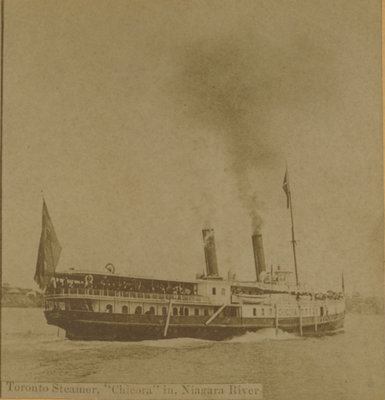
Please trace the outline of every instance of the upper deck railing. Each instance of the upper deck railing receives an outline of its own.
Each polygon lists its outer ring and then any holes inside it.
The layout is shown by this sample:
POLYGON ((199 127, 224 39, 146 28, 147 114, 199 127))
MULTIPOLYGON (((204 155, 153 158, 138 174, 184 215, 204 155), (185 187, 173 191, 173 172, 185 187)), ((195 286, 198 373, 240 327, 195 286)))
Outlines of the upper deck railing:
POLYGON ((112 297, 136 299, 144 299, 167 300, 176 300, 194 303, 207 303, 209 300, 207 296, 195 295, 176 294, 160 293, 146 292, 124 291, 105 289, 72 288, 64 289, 65 288, 57 289, 57 288, 45 293, 47 298, 52 297, 83 297, 112 297))

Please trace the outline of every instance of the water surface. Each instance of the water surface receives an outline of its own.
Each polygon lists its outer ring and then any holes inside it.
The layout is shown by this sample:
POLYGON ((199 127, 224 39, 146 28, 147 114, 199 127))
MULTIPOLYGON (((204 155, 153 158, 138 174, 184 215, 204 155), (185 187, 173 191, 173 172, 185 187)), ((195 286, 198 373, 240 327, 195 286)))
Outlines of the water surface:
POLYGON ((264 399, 279 400, 343 400, 385 400, 384 339, 384 317, 374 315, 347 315, 345 329, 334 335, 319 337, 301 338, 295 335, 281 332, 276 337, 274 329, 267 329, 222 342, 193 339, 172 339, 132 342, 68 341, 62 330, 46 324, 42 310, 5 308, 2 314, 2 380, 33 382, 114 382, 137 383, 263 383, 264 399))

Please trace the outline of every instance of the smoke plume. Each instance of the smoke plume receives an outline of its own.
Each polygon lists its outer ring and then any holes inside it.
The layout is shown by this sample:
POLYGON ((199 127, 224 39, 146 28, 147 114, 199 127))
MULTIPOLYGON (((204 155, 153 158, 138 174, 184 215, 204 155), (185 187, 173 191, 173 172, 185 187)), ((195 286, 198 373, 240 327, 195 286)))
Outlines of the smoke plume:
POLYGON ((226 146, 228 163, 237 180, 239 197, 250 216, 253 234, 261 229, 262 220, 260 210, 263 203, 261 194, 264 182, 255 182, 255 176, 263 176, 264 172, 278 167, 282 168, 284 157, 282 150, 285 144, 285 136, 272 127, 275 114, 281 107, 290 104, 306 101, 311 94, 310 88, 317 84, 310 75, 322 73, 322 58, 303 37, 299 48, 298 42, 290 43, 294 48, 286 48, 284 52, 271 43, 267 45, 265 38, 254 36, 252 40, 247 39, 235 41, 230 35, 226 37, 212 37, 199 40, 184 46, 178 53, 179 72, 174 83, 176 90, 178 102, 183 102, 185 114, 194 120, 195 125, 222 137, 226 146))

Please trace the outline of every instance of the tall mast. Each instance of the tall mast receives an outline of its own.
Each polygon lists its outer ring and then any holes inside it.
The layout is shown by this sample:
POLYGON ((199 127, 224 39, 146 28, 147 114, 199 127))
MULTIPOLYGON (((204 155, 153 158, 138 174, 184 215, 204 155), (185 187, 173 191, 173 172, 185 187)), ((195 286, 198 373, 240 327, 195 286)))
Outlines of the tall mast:
MULTIPOLYGON (((2 249, 2 240, 3 236, 2 227, 3 217, 2 208, 2 198, 3 170, 3 164, 2 160, 3 150, 3 125, 4 127, 3 118, 3 104, 4 96, 3 94, 4 90, 3 86, 4 80, 4 19, 4 0, 0 0, 1 1, 0 8, 0 21, 1 25, 0 32, 1 36, 0 41, 0 246, 2 249)), ((3 261, 2 254, 0 254, 0 272, 1 270, 3 265, 2 263, 3 261)), ((1 331, 2 333, 1 324, 1 306, 0 309, 0 342, 1 340, 1 331)), ((2 285, 2 274, 0 273, 0 288, 2 285)), ((1 365, 0 367, 0 376, 1 374, 1 365)), ((0 389, 0 397, 1 395, 1 387, 0 389)))
POLYGON ((297 263, 296 250, 296 244, 294 226, 293 210, 291 194, 289 180, 289 175, 287 165, 286 166, 286 171, 283 186, 283 188, 287 196, 287 204, 290 209, 291 223, 292 244, 294 261, 296 283, 297 287, 299 286, 298 273, 297 263))

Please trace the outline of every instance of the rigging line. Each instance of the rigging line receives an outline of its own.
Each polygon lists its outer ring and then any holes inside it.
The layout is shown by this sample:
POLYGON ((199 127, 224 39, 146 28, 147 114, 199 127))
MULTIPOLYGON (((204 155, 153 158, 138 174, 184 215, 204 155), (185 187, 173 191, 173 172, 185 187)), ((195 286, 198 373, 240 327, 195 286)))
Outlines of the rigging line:
MULTIPOLYGON (((0 54, 0 289, 2 286, 2 263, 3 259, 2 244, 2 236, 3 228, 2 223, 3 219, 2 210, 2 201, 3 165, 3 102, 4 98, 3 94, 4 78, 4 16, 4 6, 5 0, 1 0, 1 5, 0 9, 1 15, 0 17, 1 23, 0 54)), ((1 299, 0 302, 0 354, 1 352, 1 331, 2 333, 1 324, 1 299)), ((0 381, 1 379, 1 359, 0 361, 0 381)), ((1 394, 1 384, 0 387, 0 397, 2 397, 1 394)))

